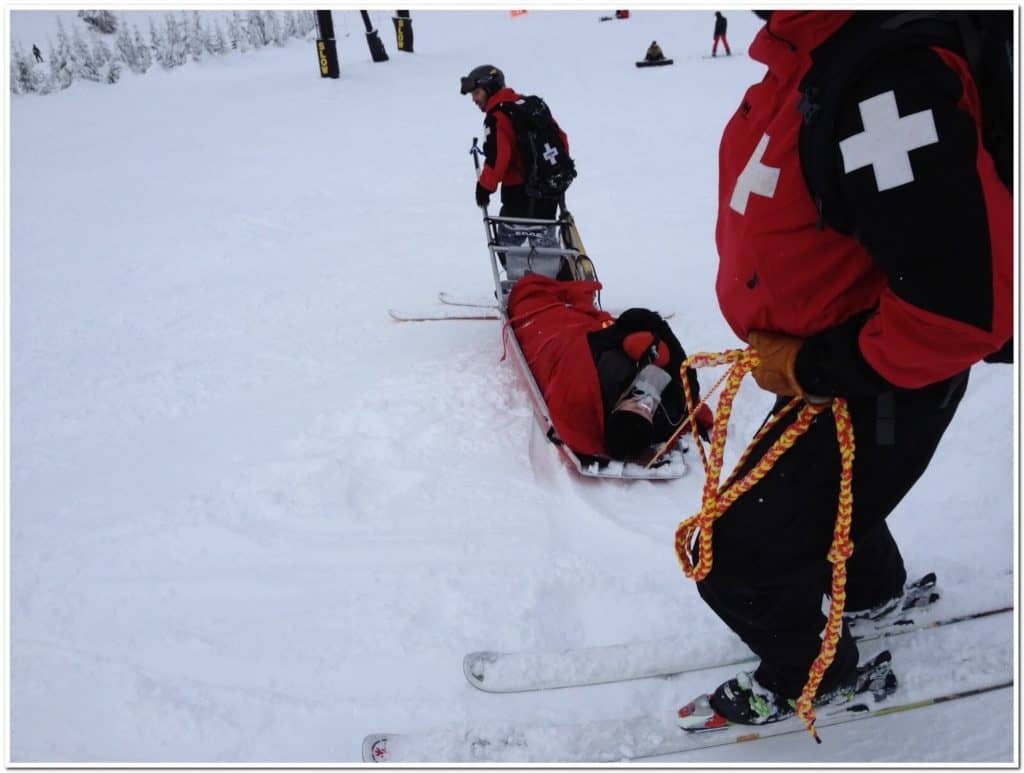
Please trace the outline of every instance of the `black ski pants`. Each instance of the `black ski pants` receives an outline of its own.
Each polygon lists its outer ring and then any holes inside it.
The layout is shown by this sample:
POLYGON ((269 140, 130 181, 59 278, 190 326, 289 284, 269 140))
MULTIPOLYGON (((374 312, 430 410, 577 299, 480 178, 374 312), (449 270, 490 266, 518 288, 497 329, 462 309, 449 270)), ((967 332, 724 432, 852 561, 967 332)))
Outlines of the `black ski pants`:
MULTIPOLYGON (((699 594, 762 661, 754 675, 762 685, 789 699, 799 695, 821 646, 832 568, 826 557, 832 541, 838 502, 840 459, 833 415, 825 411, 752 489, 742 496, 713 525, 713 570, 698 585, 699 594)), ((924 472, 965 391, 968 373, 924 388, 847 400, 855 433, 852 526, 853 554, 847 563, 846 611, 866 610, 900 594, 907 579, 903 559, 884 520, 924 472)), ((834 661, 819 687, 819 694, 832 688, 851 675, 858 662, 858 649, 845 624, 834 661)), ((741 472, 745 474, 796 417, 794 410, 760 441, 741 472)), ((772 410, 779 411, 789 399, 783 397, 772 410)))

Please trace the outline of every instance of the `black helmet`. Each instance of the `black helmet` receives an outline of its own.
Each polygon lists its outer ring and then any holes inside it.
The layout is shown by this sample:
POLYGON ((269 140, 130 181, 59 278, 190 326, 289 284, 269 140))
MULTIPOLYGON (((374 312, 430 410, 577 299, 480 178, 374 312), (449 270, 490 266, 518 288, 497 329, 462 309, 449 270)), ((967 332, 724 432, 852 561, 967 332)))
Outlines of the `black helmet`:
POLYGON ((501 70, 491 65, 483 65, 475 68, 466 76, 461 78, 461 94, 467 94, 478 88, 484 88, 488 95, 492 96, 505 86, 504 76, 501 70))

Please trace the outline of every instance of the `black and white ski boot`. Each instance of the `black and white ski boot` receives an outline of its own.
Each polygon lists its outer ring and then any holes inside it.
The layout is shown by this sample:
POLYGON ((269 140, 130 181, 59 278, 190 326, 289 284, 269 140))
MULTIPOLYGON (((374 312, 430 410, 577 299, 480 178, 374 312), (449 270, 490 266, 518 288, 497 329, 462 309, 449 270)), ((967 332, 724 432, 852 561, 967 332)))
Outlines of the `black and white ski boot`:
MULTIPOLYGON (((732 724, 749 725, 760 725, 788 719, 796 714, 796 699, 787 699, 759 684, 751 671, 742 673, 720 685, 713 694, 702 696, 679 710, 676 723, 684 730, 697 731, 720 729, 732 724)), ((886 650, 858 667, 850 677, 832 689, 815 697, 815 707, 846 704, 857 696, 869 693, 875 702, 883 700, 896 689, 897 681, 891 669, 891 654, 886 650)))
POLYGON ((876 623, 887 622, 895 614, 900 614, 909 610, 928 606, 939 600, 940 594, 934 590, 937 581, 935 573, 928 573, 916 581, 906 585, 901 595, 888 600, 870 609, 849 611, 844 613, 844 620, 849 623, 854 631, 861 625, 868 623, 876 623))

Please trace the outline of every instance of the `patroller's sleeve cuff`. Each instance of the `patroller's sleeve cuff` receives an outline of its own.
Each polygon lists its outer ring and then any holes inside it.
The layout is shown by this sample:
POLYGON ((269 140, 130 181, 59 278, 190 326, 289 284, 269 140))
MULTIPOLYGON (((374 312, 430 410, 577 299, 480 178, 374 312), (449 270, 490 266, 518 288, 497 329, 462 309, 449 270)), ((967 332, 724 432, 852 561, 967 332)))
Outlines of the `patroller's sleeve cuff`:
POLYGON ((897 388, 873 370, 861 354, 858 341, 861 329, 875 311, 871 310, 856 315, 846 322, 817 334, 806 339, 797 356, 795 364, 795 377, 806 394, 823 397, 849 397, 880 394, 897 388))

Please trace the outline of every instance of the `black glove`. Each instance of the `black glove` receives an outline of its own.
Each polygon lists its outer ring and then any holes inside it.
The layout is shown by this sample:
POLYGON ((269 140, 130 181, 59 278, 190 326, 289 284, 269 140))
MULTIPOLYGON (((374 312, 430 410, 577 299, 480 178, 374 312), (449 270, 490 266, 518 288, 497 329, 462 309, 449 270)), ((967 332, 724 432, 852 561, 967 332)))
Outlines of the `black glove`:
POLYGON ((477 205, 483 207, 488 205, 492 192, 483 187, 481 184, 477 183, 475 193, 475 198, 477 205))

